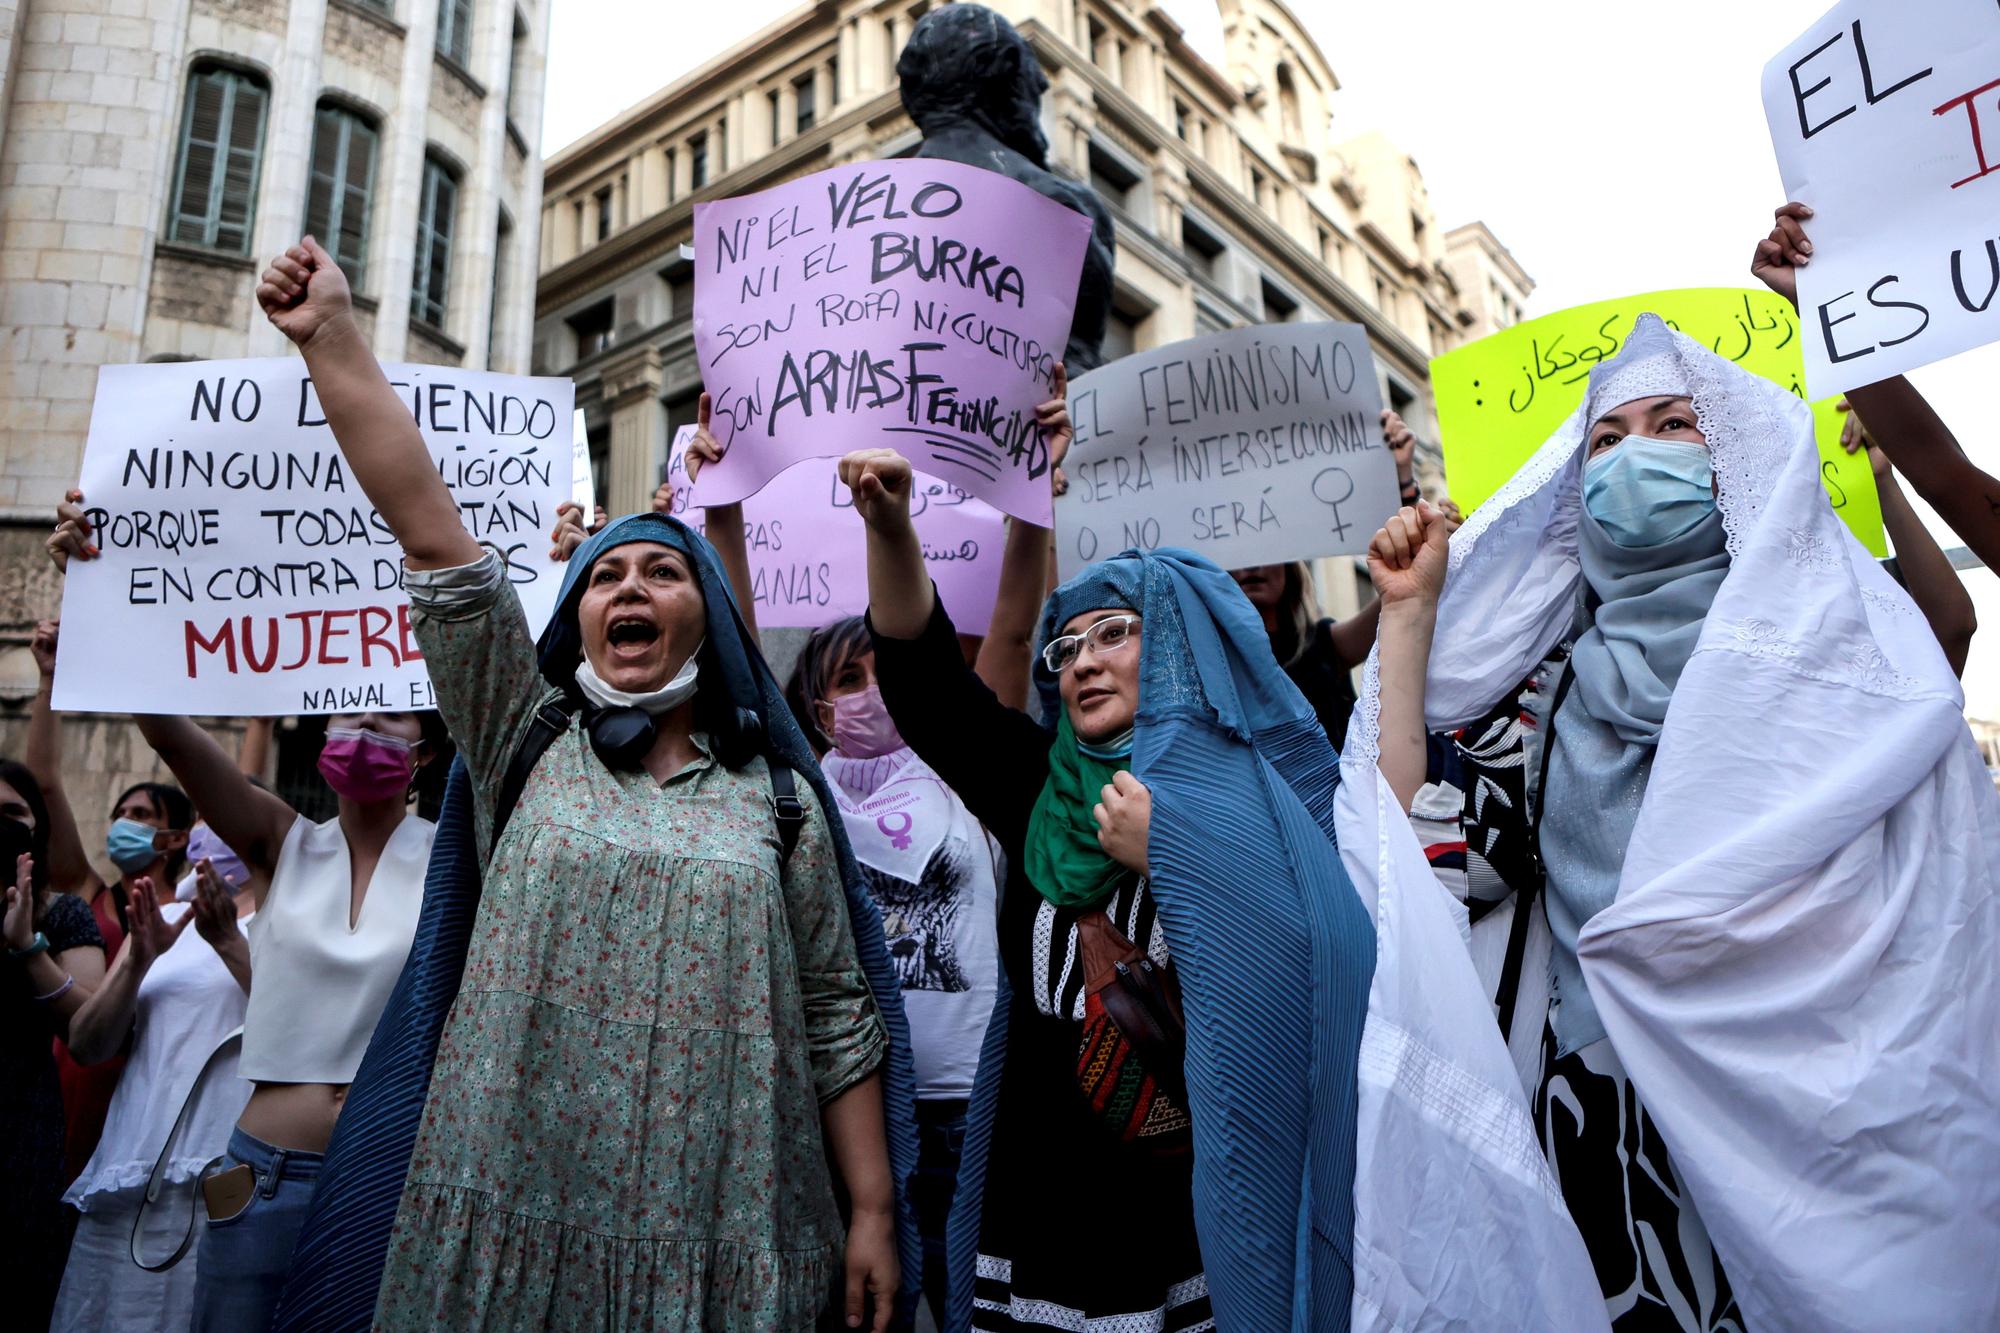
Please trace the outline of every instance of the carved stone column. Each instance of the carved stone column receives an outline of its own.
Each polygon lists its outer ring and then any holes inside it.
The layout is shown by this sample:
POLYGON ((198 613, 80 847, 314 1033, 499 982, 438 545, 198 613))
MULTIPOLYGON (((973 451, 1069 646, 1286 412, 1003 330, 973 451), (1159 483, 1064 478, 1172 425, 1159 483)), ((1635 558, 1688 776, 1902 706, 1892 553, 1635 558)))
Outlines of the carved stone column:
POLYGON ((612 422, 609 455, 608 512, 615 517, 647 509, 658 482, 658 470, 664 454, 666 422, 662 393, 664 384, 663 363, 657 346, 639 345, 603 368, 602 394, 612 422))

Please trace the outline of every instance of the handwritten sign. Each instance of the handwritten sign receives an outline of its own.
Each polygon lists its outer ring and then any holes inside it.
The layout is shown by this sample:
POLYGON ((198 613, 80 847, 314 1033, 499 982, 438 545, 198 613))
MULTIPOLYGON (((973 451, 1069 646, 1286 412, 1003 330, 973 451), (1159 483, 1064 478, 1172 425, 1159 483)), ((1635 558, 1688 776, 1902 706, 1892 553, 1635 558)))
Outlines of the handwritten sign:
MULTIPOLYGON (((1784 299, 1765 289, 1685 289, 1656 292, 1581 306, 1528 321, 1433 359, 1431 375, 1451 496, 1467 514, 1494 494, 1583 401, 1591 369, 1618 353, 1640 313, 1654 312, 1670 325, 1751 371, 1804 396, 1799 313, 1784 299)), ((1866 547, 1879 556, 1886 553, 1879 502, 1866 454, 1848 455, 1838 442, 1843 420, 1834 398, 1813 403, 1824 483, 1834 507, 1866 547)))
POLYGON ((1065 466, 1070 488, 1055 504, 1058 563, 1064 578, 1091 562, 1129 548, 1186 547, 1233 568, 1362 551, 1398 501, 1395 465, 1381 435, 1379 391, 1365 331, 1358 325, 1323 322, 1240 328, 1117 359, 1073 382, 1070 399, 1075 435, 1065 466))
POLYGON ((697 205, 694 333, 703 382, 715 397, 712 430, 728 454, 701 475, 699 502, 716 505, 742 499, 800 460, 878 446, 896 447, 920 468, 1033 523, 1049 523, 1049 443, 1033 409, 1051 396, 1051 372, 1066 343, 1091 223, 1081 215, 999 174, 932 158, 860 163, 810 175, 758 194, 697 205))
POLYGON ((1805 312, 1805 375, 1815 394, 1837 394, 2000 338, 2000 37, 2000 8, 1990 0, 1842 0, 1764 68, 1763 99, 1786 194, 1814 208, 1808 227, 1814 254, 1799 275, 1800 309, 1805 312))
MULTIPOLYGON (((743 505, 743 526, 759 626, 816 628, 842 616, 861 614, 868 604, 864 525, 853 509, 850 491, 838 480, 836 459, 809 459, 786 470, 743 505)), ((983 634, 990 620, 999 582, 1005 535, 1005 518, 998 510, 948 483, 920 472, 914 478, 912 514, 929 571, 955 624, 967 634, 983 634)), ((687 424, 676 433, 666 466, 666 479, 673 487, 673 511, 706 533, 706 516, 687 476, 684 458, 696 427, 687 424)))
MULTIPOLYGON (((64 710, 252 716, 433 708, 422 653, 410 629, 400 547, 353 477, 326 424, 313 385, 297 358, 114 365, 101 369, 80 480, 101 557, 71 564, 65 585, 55 705, 64 710)), ((384 366, 426 440, 468 531, 502 558, 536 632, 552 610, 562 568, 546 556, 556 505, 570 494, 572 383, 424 365, 384 366)))

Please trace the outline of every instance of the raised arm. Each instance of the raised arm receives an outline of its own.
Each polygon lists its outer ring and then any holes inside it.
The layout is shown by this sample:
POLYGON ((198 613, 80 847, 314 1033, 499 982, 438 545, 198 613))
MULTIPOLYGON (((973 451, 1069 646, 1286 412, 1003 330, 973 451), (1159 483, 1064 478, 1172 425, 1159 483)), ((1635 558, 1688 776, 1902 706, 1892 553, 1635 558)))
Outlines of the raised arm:
POLYGON ((1367 559, 1380 604, 1378 766, 1405 813, 1427 779, 1427 754, 1424 704, 1429 658, 1446 567, 1450 524, 1434 506, 1422 502, 1393 514, 1371 543, 1367 559))
MULTIPOLYGON (((755 617, 754 586, 748 557, 742 505, 740 501, 729 504, 704 507, 704 535, 716 551, 744 623, 754 641, 760 642, 755 617)), ((700 469, 723 458, 723 447, 710 430, 713 397, 704 390, 698 398, 698 426, 686 452, 685 461, 690 487, 697 480, 700 469)), ((671 512, 672 487, 664 485, 655 493, 654 508, 663 512, 671 512), (666 497, 667 509, 661 510, 662 494, 666 497)))
POLYGON ((59 635, 59 621, 45 620, 37 623, 30 646, 40 675, 38 690, 31 704, 25 747, 25 764, 42 788, 49 819, 47 877, 53 890, 86 897, 102 881, 89 862, 62 779, 61 722, 52 707, 52 690, 59 635))
POLYGON ((952 624, 925 569, 909 516, 911 470, 907 461, 889 450, 868 450, 841 459, 840 476, 853 490, 856 507, 867 526, 870 625, 878 683, 884 700, 903 738, 1004 844, 1017 846, 1046 770, 1048 736, 1030 715, 1003 702, 964 662, 952 624))
POLYGON ((849 453, 838 462, 838 479, 852 491, 856 509, 867 526, 867 569, 870 626, 878 636, 909 641, 919 638, 929 623, 936 598, 910 514, 913 473, 909 461, 891 449, 871 449, 849 453))
POLYGON ((243 891, 261 905, 262 885, 267 884, 297 813, 280 798, 255 786, 215 739, 185 716, 142 714, 134 718, 143 736, 170 770, 216 836, 237 853, 256 874, 243 891))
MULTIPOLYGON (((974 667, 977 674, 1004 704, 1023 709, 1029 704, 1032 667, 1041 609, 1046 599, 1053 560, 1051 531, 1016 518, 1009 520, 996 599, 974 667)), ((1052 371, 1052 398, 1036 406, 1036 418, 1050 440, 1052 492, 1059 497, 1068 489, 1062 466, 1074 434, 1067 403, 1067 368, 1058 361, 1052 371)))
POLYGON ((1927 620, 1955 673, 1961 676, 1978 623, 1973 601, 1964 584, 1896 482, 1893 468, 1848 401, 1840 405, 1849 415, 1843 427, 1842 444, 1850 454, 1865 448, 1872 466, 1885 527, 1905 585, 1927 620))
POLYGON ((146 876, 134 881, 126 942, 101 982, 70 1018, 67 1045, 78 1064, 95 1065, 116 1056, 124 1047, 133 1027, 138 987, 154 963, 171 946, 195 919, 192 910, 183 914, 177 922, 169 924, 162 917, 153 882, 146 876))
MULTIPOLYGON (((1890 462, 1989 569, 2000 570, 2000 480, 1972 464, 1947 426, 1906 378, 1898 376, 1849 391, 1848 402, 1864 416, 1890 462)), ((1812 245, 1803 228, 1813 210, 1794 201, 1777 209, 1774 229, 1756 246, 1751 265, 1753 275, 1797 306, 1797 270, 1810 264, 1812 245)))
POLYGON ((301 350, 325 417, 353 475, 400 543, 407 568, 425 570, 467 565, 478 559, 482 550, 463 526, 450 492, 436 468, 409 409, 395 394, 353 316, 351 293, 343 272, 309 235, 266 269, 256 295, 269 320, 301 350))

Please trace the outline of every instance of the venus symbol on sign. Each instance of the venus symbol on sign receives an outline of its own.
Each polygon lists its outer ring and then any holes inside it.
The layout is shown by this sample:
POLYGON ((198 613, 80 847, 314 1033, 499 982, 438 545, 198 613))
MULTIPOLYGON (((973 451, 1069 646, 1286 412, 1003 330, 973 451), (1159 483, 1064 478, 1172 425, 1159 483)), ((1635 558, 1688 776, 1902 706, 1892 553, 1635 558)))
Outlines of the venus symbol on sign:
POLYGON ((1345 539, 1351 523, 1342 517, 1340 505, 1354 495, 1354 481, 1345 468, 1331 466, 1322 470, 1314 477, 1311 487, 1313 494, 1333 512, 1330 530, 1338 541, 1345 539))

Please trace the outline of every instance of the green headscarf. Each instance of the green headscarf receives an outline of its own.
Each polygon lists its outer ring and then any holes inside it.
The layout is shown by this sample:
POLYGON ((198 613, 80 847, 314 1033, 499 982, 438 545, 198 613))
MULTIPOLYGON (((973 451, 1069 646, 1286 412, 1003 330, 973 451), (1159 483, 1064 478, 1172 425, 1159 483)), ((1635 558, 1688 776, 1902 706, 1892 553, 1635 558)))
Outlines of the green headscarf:
POLYGON ((1107 899, 1128 872, 1100 847, 1093 810, 1115 773, 1130 766, 1130 759, 1114 759, 1086 752, 1074 734, 1066 710, 1059 708, 1056 736, 1050 750, 1050 772, 1031 813, 1024 852, 1026 876, 1047 901, 1059 908, 1085 907, 1107 899))

